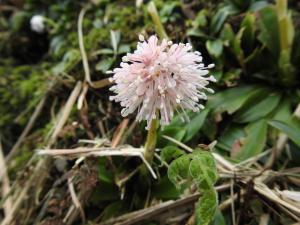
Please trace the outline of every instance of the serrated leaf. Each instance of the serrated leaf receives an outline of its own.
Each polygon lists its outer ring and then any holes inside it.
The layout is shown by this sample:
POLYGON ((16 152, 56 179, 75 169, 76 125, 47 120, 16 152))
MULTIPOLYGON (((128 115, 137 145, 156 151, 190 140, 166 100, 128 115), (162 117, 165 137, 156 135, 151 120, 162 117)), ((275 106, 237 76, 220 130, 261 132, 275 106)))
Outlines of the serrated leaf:
POLYGON ((202 191, 202 196, 198 201, 196 205, 195 215, 196 217, 196 224, 199 225, 209 225, 210 223, 213 219, 216 212, 217 206, 218 205, 217 194, 215 190, 214 189, 210 189, 203 192, 202 191))
POLYGON ((269 124, 287 135, 299 148, 300 146, 300 122, 296 119, 294 119, 289 122, 289 123, 281 121, 275 120, 269 121, 269 124))
POLYGON ((240 110, 237 114, 234 119, 237 122, 241 123, 252 122, 256 120, 260 119, 266 116, 270 113, 276 108, 280 101, 281 97, 281 95, 277 93, 271 93, 270 95, 258 102, 254 102, 250 105, 248 105, 240 110))
POLYGON ((216 167, 215 163, 214 158, 210 152, 203 151, 199 150, 195 150, 195 152, 193 152, 193 156, 189 166, 189 172, 194 182, 196 182, 200 190, 206 190, 213 189, 213 185, 214 185, 218 178, 216 167))
POLYGON ((190 155, 184 155, 174 160, 170 165, 168 171, 168 177, 171 182, 175 185, 177 189, 180 189, 181 185, 187 182, 189 177, 189 169, 190 159, 190 155))
POLYGON ((263 119, 251 124, 246 127, 246 136, 244 142, 243 140, 243 145, 240 149, 238 154, 236 158, 240 160, 244 160, 256 155, 262 152, 262 151, 265 146, 267 135, 267 121, 263 119))
POLYGON ((167 163, 169 162, 173 159, 175 159, 181 156, 182 155, 186 154, 185 153, 184 151, 180 149, 175 146, 166 146, 168 147, 163 148, 160 154, 160 156, 162 160, 167 162, 167 163))

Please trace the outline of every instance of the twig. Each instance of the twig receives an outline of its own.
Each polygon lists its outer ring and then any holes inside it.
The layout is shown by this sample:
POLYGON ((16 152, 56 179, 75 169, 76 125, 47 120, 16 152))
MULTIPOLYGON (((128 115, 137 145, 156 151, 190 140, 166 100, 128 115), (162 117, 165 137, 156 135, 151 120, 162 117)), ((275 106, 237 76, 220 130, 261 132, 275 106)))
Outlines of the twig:
POLYGON ((233 225, 234 225, 238 224, 236 222, 235 209, 234 198, 235 200, 234 191, 234 179, 231 179, 230 184, 230 195, 232 200, 231 203, 231 209, 232 219, 233 225))
POLYGON ((98 157, 111 156, 133 156, 141 158, 141 159, 144 163, 150 172, 152 176, 156 179, 157 177, 154 171, 149 163, 145 160, 144 155, 144 148, 136 148, 128 147, 126 148, 120 148, 112 150, 114 148, 90 148, 68 149, 54 149, 40 150, 36 152, 40 155, 42 155, 63 156, 63 155, 67 156, 67 155, 75 157, 81 156, 82 157, 94 156, 98 157))
POLYGON ((89 7, 89 4, 88 6, 81 9, 78 20, 77 26, 78 30, 78 34, 79 46, 82 58, 83 66, 85 74, 85 80, 92 86, 93 86, 91 80, 90 72, 89 67, 87 56, 84 45, 83 37, 82 24, 84 16, 86 12, 89 7))
POLYGON ((71 196, 71 198, 75 207, 78 209, 79 209, 81 215, 82 221, 82 222, 84 225, 86 220, 84 212, 79 200, 78 199, 75 192, 74 186, 72 181, 72 177, 70 178, 68 178, 68 185, 71 196))
POLYGON ((126 128, 127 128, 129 120, 128 118, 127 118, 123 120, 118 127, 116 131, 112 140, 112 145, 111 143, 112 148, 114 148, 119 145, 119 144, 124 133, 126 128))
POLYGON ((12 200, 10 196, 8 196, 11 190, 10 185, 9 176, 8 178, 7 170, 3 153, 2 145, 0 139, 0 181, 2 181, 2 195, 3 199, 5 198, 3 206, 5 216, 8 216, 12 206, 12 200))
MULTIPOLYGON (((156 218, 157 215, 170 211, 174 211, 177 208, 183 207, 194 203, 198 200, 201 195, 202 194, 197 193, 192 195, 191 195, 181 199, 175 201, 171 200, 148 208, 129 213, 116 218, 111 219, 107 221, 101 223, 98 225, 129 225, 133 224, 140 223, 147 220, 151 218, 156 218)), ((224 185, 216 187, 216 191, 221 191, 225 190, 230 186, 222 186, 224 185)))
POLYGON ((162 137, 176 144, 185 150, 189 152, 193 152, 193 149, 179 141, 178 141, 175 139, 166 135, 162 135, 162 137))

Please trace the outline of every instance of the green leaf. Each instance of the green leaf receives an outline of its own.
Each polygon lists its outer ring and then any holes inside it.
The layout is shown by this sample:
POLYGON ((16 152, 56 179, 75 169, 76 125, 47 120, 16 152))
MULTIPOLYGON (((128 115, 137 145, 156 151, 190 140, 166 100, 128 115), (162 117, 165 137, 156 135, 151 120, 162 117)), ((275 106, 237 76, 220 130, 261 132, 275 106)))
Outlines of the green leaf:
POLYGON ((291 121, 289 122, 278 121, 276 120, 269 121, 269 124, 287 135, 289 139, 291 139, 299 148, 300 146, 300 124, 298 120, 296 119, 291 119, 291 121))
POLYGON ((199 131, 204 123, 205 120, 209 112, 209 110, 207 109, 205 109, 199 113, 195 113, 197 114, 193 117, 189 119, 191 119, 189 123, 187 123, 185 127, 186 129, 186 133, 183 139, 183 142, 186 142, 192 139, 199 131))
POLYGON ((213 185, 214 185, 218 178, 218 176, 215 163, 214 158, 211 153, 206 151, 200 150, 195 150, 193 153, 192 161, 190 162, 189 171, 190 174, 193 179, 193 181, 197 183, 199 190, 208 190, 213 189, 213 185))
POLYGON ((286 97, 282 99, 280 104, 277 107, 274 113, 274 115, 272 119, 275 120, 283 121, 287 121, 291 118, 292 114, 291 105, 291 99, 288 97, 286 97))
POLYGON ((268 6, 268 2, 263 0, 261 1, 256 1, 252 2, 252 3, 249 8, 248 10, 252 12, 255 12, 267 6, 268 6))
POLYGON ((249 53, 253 48, 253 47, 255 39, 255 15, 253 14, 248 13, 243 20, 241 24, 241 27, 245 29, 244 30, 242 37, 242 45, 249 53))
POLYGON ((206 43, 206 47, 211 56, 215 57, 216 58, 220 57, 223 51, 223 44, 222 40, 218 39, 214 40, 207 40, 206 43))
POLYGON ((210 189, 203 192, 202 191, 202 196, 197 203, 196 206, 195 214, 196 218, 196 224, 199 225, 209 225, 210 223, 213 219, 215 215, 217 208, 218 203, 217 194, 215 190, 214 189, 210 189))
POLYGON ((103 48, 99 50, 98 50, 93 53, 95 55, 102 55, 100 54, 105 55, 113 55, 114 53, 113 49, 107 48, 103 48))
POLYGON ((222 27, 222 26, 226 20, 228 16, 233 15, 239 12, 233 5, 228 5, 218 10, 218 11, 213 17, 210 26, 210 30, 211 28, 212 33, 216 33, 219 32, 222 27))
POLYGON ((223 28, 220 34, 220 38, 224 41, 224 45, 227 46, 234 40, 235 36, 235 35, 230 24, 228 23, 226 23, 223 28))
POLYGON ((115 31, 111 30, 110 32, 111 44, 115 54, 117 54, 118 47, 120 40, 121 36, 121 32, 119 31, 115 31))
POLYGON ((206 18, 208 13, 206 9, 202 9, 204 10, 199 11, 194 21, 193 22, 193 26, 196 28, 203 27, 207 26, 207 18, 206 18))
POLYGON ((185 153, 184 151, 180 149, 175 146, 168 146, 164 148, 163 148, 160 154, 161 159, 166 162, 168 163, 172 160, 178 158, 180 156, 184 155, 185 153))
POLYGON ((241 40, 244 32, 244 28, 242 27, 236 35, 234 39, 232 44, 233 46, 232 51, 233 49, 233 52, 241 66, 243 66, 244 62, 244 52, 241 46, 241 40))
POLYGON ((242 107, 246 102, 252 98, 254 98, 261 95, 265 92, 267 92, 267 89, 262 87, 256 86, 241 86, 239 87, 232 88, 224 91, 211 96, 209 96, 209 100, 207 104, 207 108, 211 109, 215 112, 217 112, 221 113, 225 111, 226 111, 230 114, 234 113, 236 111, 242 107))
POLYGON ((244 160, 256 155, 262 152, 262 151, 265 146, 267 135, 267 124, 266 120, 263 119, 251 124, 246 127, 246 136, 244 142, 243 140, 243 145, 239 151, 236 158, 240 160, 244 160))
POLYGON ((227 129, 225 129, 221 136, 220 136, 218 140, 217 147, 223 150, 230 152, 235 141, 240 139, 245 136, 245 132, 243 128, 239 125, 233 124, 235 125, 229 125, 231 126, 227 129))
POLYGON ((190 155, 183 155, 172 162, 169 167, 168 172, 168 177, 170 181, 174 184, 177 189, 180 189, 181 185, 188 182, 189 174, 190 155))
POLYGON ((237 122, 241 123, 252 122, 256 120, 260 119, 266 116, 270 113, 276 108, 280 101, 281 97, 281 95, 277 93, 271 93, 270 95, 263 99, 259 102, 252 102, 252 104, 244 107, 238 112, 234 119, 237 122))
POLYGON ((56 74, 66 73, 72 69, 77 65, 81 58, 81 56, 79 50, 75 49, 70 49, 72 50, 67 51, 64 56, 62 61, 58 64, 52 69, 53 73, 56 74))
POLYGON ((226 222, 224 217, 221 211, 219 211, 221 210, 217 208, 212 224, 213 225, 226 225, 226 222))
POLYGON ((118 49, 118 54, 123 54, 131 52, 130 51, 130 45, 126 44, 121 44, 118 49))
POLYGON ((113 58, 107 58, 100 61, 100 62, 96 64, 96 68, 94 68, 98 71, 100 71, 104 73, 108 70, 109 70, 113 63, 114 63, 115 59, 113 58))
POLYGON ((265 7, 259 11, 260 20, 259 21, 260 33, 257 38, 263 43, 261 44, 265 45, 272 54, 275 59, 278 59, 279 57, 280 48, 279 35, 278 22, 275 8, 273 7, 265 7))

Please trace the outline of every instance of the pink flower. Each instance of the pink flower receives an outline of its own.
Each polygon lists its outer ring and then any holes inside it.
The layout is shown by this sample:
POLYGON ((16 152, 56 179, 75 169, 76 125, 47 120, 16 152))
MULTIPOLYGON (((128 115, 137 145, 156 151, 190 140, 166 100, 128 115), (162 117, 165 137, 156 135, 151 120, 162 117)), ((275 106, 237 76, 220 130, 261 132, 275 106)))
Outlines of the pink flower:
POLYGON ((211 88, 206 88, 210 81, 215 81, 214 76, 208 76, 208 68, 211 68, 215 65, 211 64, 207 67, 203 66, 201 54, 197 51, 193 52, 190 43, 185 44, 181 43, 177 44, 173 44, 164 39, 159 43, 156 36, 151 36, 148 41, 145 41, 143 36, 140 34, 137 49, 133 53, 123 57, 123 61, 119 67, 109 72, 114 74, 111 80, 116 84, 109 89, 117 95, 109 97, 110 99, 120 103, 123 108, 121 114, 125 117, 129 114, 138 111, 136 119, 139 121, 143 120, 147 120, 147 125, 146 129, 149 129, 152 120, 159 116, 161 125, 165 125, 169 124, 177 108, 185 113, 185 109, 189 109, 197 112, 205 107, 197 102, 201 99, 207 99, 206 95, 203 91, 213 92, 211 88))

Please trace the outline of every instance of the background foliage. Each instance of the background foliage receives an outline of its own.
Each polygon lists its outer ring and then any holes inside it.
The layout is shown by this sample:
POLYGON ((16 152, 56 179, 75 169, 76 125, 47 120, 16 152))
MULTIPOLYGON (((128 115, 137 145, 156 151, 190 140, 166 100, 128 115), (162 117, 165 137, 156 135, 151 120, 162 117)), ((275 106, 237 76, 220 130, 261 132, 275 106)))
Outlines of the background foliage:
MULTIPOLYGON (((221 175, 219 182, 212 155, 205 145, 217 140, 213 151, 233 163, 239 163, 266 152, 257 162, 261 171, 269 169, 283 171, 299 166, 300 134, 300 92, 299 88, 300 76, 300 6, 298 1, 266 1, 262 0, 190 1, 154 0, 159 17, 169 38, 175 42, 189 42, 202 53, 206 64, 214 62, 216 66, 212 73, 218 81, 212 87, 217 93, 209 96, 205 110, 196 114, 189 111, 190 123, 182 123, 179 115, 167 126, 158 131, 158 157, 154 161, 153 167, 158 176, 156 181, 148 174, 132 173, 141 163, 140 159, 119 157, 113 158, 88 159, 72 170, 74 160, 57 159, 50 162, 47 168, 48 174, 42 183, 37 183, 27 200, 21 205, 14 218, 16 224, 61 224, 72 201, 67 188, 66 176, 74 176, 75 189, 80 194, 86 220, 93 224, 164 201, 181 197, 198 191, 203 194, 198 204, 194 220, 199 224, 208 224, 213 217, 213 224, 234 224, 229 206, 222 211, 216 210, 216 205, 231 196, 228 190, 218 194, 214 188, 215 183, 222 184, 226 179, 221 175), (168 136, 196 151, 187 154, 183 148, 164 138, 168 136), (286 138, 283 148, 278 148, 278 140, 286 138)), ((34 150, 48 146, 66 149, 90 145, 81 140, 94 140, 93 146, 106 145, 110 146, 125 123, 126 130, 118 144, 138 147, 143 146, 146 134, 143 124, 135 124, 133 114, 127 122, 120 115, 120 107, 116 104, 109 102, 106 71, 119 65, 122 55, 135 49, 138 33, 151 34, 160 29, 148 9, 148 1, 101 0, 81 1, 44 1, 25 0, 21 1, 5 1, 0 3, 0 118, 1 140, 5 154, 9 153, 17 141, 40 101, 45 97, 45 102, 34 124, 7 164, 10 179, 17 185, 22 186, 29 175, 22 173, 38 163, 39 158, 35 157, 34 150), (82 16, 83 42, 88 61, 92 84, 87 91, 81 107, 73 106, 64 125, 53 142, 53 132, 71 93, 78 81, 85 81, 87 73, 82 64, 82 54, 79 47, 78 28, 80 12, 82 16), (30 29, 30 18, 37 14, 45 16, 46 32, 38 33, 30 29)), ((277 206, 258 196, 251 188, 251 181, 247 185, 236 182, 233 190, 239 194, 236 211, 237 221, 241 224, 258 224, 262 215, 270 215, 269 224, 291 224, 296 219, 288 214, 279 215, 277 206), (242 196, 241 191, 246 186, 249 195, 242 196)), ((299 190, 299 178, 296 173, 288 177, 271 178, 268 184, 273 188, 299 190)), ((185 224, 193 212, 192 208, 187 216, 176 224, 185 224)), ((80 223, 80 215, 75 215, 68 223, 80 223)), ((163 218, 160 224, 167 224, 163 218)), ((150 224, 159 224, 155 220, 150 224)))

